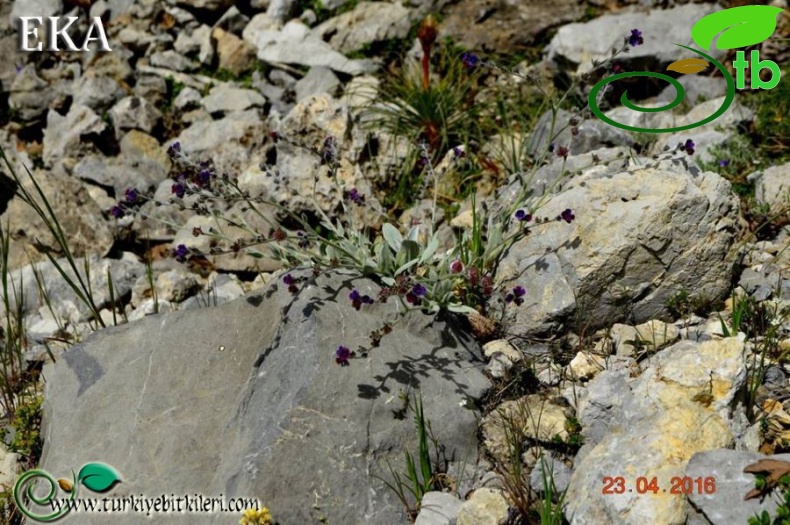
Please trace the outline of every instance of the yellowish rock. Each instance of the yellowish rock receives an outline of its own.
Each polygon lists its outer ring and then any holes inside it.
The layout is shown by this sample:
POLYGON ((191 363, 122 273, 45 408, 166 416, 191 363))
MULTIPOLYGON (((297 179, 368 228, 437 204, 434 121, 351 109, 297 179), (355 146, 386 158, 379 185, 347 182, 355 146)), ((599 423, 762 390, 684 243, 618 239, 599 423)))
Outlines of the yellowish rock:
POLYGON ((735 337, 701 343, 682 341, 652 357, 645 371, 634 383, 611 430, 579 461, 573 474, 566 497, 568 505, 566 514, 585 516, 585 523, 613 523, 641 525, 645 523, 678 524, 686 523, 688 507, 684 495, 670 493, 673 477, 683 477, 689 460, 694 453, 720 448, 732 448, 734 440, 728 421, 746 378, 744 343, 735 337), (603 476, 622 476, 625 490, 622 494, 603 494, 603 476), (649 481, 655 476, 660 490, 655 494, 637 494, 636 481, 642 475, 649 481))
POLYGON ((569 364, 567 368, 568 376, 571 378, 584 380, 591 378, 606 368, 606 363, 603 357, 587 352, 579 352, 569 364))
POLYGON ((120 147, 123 154, 131 158, 141 158, 153 161, 162 166, 165 172, 169 171, 171 165, 171 161, 166 152, 157 139, 148 134, 138 130, 131 130, 120 140, 120 147))
POLYGON ((469 500, 463 503, 460 509, 457 520, 457 525, 503 525, 507 522, 508 516, 508 504, 501 491, 489 488, 480 488, 473 493, 469 500))
POLYGON ((487 358, 491 358, 495 355, 500 354, 511 362, 514 363, 519 361, 522 357, 521 353, 507 340, 503 339, 499 339, 486 343, 483 347, 484 354, 487 358))
POLYGON ((220 28, 215 28, 212 33, 212 38, 217 42, 216 46, 219 59, 219 68, 229 71, 236 75, 240 75, 245 72, 250 70, 256 62, 256 51, 255 47, 231 33, 227 32, 220 28))
POLYGON ((673 324, 665 323, 659 320, 652 320, 636 326, 635 329, 640 340, 650 345, 656 350, 677 339, 679 335, 679 329, 673 324))
POLYGON ((505 402, 484 418, 482 424, 485 446, 494 457, 501 461, 506 461, 510 456, 511 445, 508 440, 508 436, 520 435, 525 438, 534 439, 545 443, 549 443, 557 439, 564 441, 568 440, 568 432, 566 428, 567 419, 573 415, 571 409, 560 405, 553 401, 538 394, 531 394, 515 400, 505 402))
POLYGON ((451 222, 451 226, 455 228, 466 229, 471 229, 473 225, 473 215, 472 210, 465 210, 467 211, 460 212, 457 216, 453 218, 451 222))

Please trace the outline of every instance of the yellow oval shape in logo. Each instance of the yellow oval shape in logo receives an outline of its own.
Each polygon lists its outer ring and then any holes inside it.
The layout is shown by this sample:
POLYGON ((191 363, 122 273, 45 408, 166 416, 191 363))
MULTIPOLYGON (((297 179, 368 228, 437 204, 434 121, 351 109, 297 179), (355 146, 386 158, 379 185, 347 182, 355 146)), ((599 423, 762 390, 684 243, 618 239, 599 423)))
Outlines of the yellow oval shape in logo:
POLYGON ((686 58, 674 62, 667 67, 667 71, 674 71, 683 74, 695 74, 701 72, 709 66, 709 62, 703 59, 697 58, 686 58))

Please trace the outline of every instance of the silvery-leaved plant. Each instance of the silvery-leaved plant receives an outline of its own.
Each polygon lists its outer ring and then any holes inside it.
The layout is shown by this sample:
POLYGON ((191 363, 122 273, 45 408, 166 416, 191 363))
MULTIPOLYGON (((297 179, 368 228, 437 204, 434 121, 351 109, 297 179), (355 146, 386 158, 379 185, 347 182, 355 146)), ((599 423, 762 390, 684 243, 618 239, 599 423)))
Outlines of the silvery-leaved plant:
MULTIPOLYGON (((405 233, 388 221, 378 231, 355 224, 355 207, 367 207, 368 212, 384 215, 382 211, 373 209, 374 201, 357 188, 342 188, 336 175, 339 166, 337 142, 328 136, 321 149, 308 149, 330 169, 330 178, 336 185, 342 211, 339 218, 331 219, 313 197, 314 211, 319 218, 318 225, 265 195, 251 196, 234 177, 217 173, 211 161, 196 161, 183 151, 177 141, 167 149, 174 166, 171 202, 183 210, 190 209, 199 215, 213 218, 216 226, 193 227, 193 235, 212 238, 207 254, 181 243, 173 248, 173 257, 182 262, 225 253, 245 253, 256 258, 273 257, 289 268, 312 268, 314 277, 326 270, 341 269, 372 279, 379 286, 378 301, 396 300, 396 323, 411 309, 437 313, 442 310, 469 316, 473 331, 481 337, 492 337, 500 329, 490 316, 489 305, 496 292, 500 296, 502 309, 525 304, 526 289, 518 284, 507 290, 497 288, 494 279, 499 261, 507 250, 539 223, 555 220, 571 223, 576 217, 569 208, 555 218, 532 219, 544 202, 546 194, 532 202, 528 196, 529 185, 525 183, 520 193, 505 210, 491 214, 484 204, 478 207, 473 195, 471 205, 472 225, 458 234, 455 244, 441 248, 440 236, 435 229, 439 175, 433 170, 426 145, 421 144, 427 177, 434 189, 432 216, 428 226, 414 225, 405 233), (266 235, 226 207, 241 204, 241 212, 251 212, 272 227, 266 235), (287 230, 271 216, 261 211, 267 206, 291 225, 287 230), (242 236, 231 237, 226 231, 243 231, 242 236), (228 212, 219 211, 223 205, 228 212)), ((131 187, 109 214, 117 218, 135 214, 161 220, 146 214, 144 205, 154 198, 131 187)), ((375 299, 354 288, 347 296, 353 308, 359 310, 375 303, 375 299)), ((281 277, 290 294, 298 294, 307 277, 289 272, 281 277)), ((385 322, 381 328, 370 333, 371 347, 377 347, 382 337, 391 331, 393 323, 385 322)), ((335 352, 335 361, 344 366, 355 353, 341 344, 335 352)), ((272 133, 276 140, 297 144, 279 133, 272 133)))
MULTIPOLYGON (((510 246, 528 233, 536 210, 541 207, 544 196, 526 208, 526 195, 521 193, 510 207, 498 213, 490 213, 484 205, 478 206, 473 197, 471 204, 472 226, 460 233, 452 246, 440 250, 439 234, 434 229, 434 219, 429 226, 414 225, 405 234, 388 221, 377 231, 354 225, 353 207, 369 206, 365 195, 357 189, 336 188, 343 196, 341 217, 333 220, 317 205, 313 208, 320 218, 318 226, 265 196, 254 197, 239 187, 237 181, 225 174, 217 175, 210 161, 196 162, 183 153, 178 142, 169 147, 170 156, 178 170, 172 186, 173 201, 190 208, 200 215, 213 217, 218 227, 194 228, 193 234, 225 242, 229 248, 221 249, 215 242, 206 254, 182 244, 174 247, 173 256, 182 262, 206 256, 240 251, 256 258, 271 257, 284 263, 287 268, 313 268, 313 275, 332 269, 348 270, 372 279, 380 288, 378 300, 385 303, 390 297, 396 300, 398 315, 414 309, 435 313, 444 310, 459 314, 488 316, 489 301, 497 291, 501 295, 503 308, 524 304, 525 288, 517 284, 510 290, 496 290, 494 278, 498 262, 510 246), (223 214, 211 206, 213 200, 229 203, 243 202, 242 211, 251 211, 271 225, 271 233, 264 235, 235 213, 223 214), (269 206, 293 225, 288 231, 261 211, 262 206, 269 206), (220 221, 244 232, 244 237, 232 238, 226 234, 220 221)), ((116 217, 143 213, 142 206, 150 197, 132 188, 125 192, 124 199, 109 212, 116 217)), ((374 299, 355 289, 348 295, 352 305, 356 310, 374 303, 374 299)), ((297 294, 306 278, 287 273, 281 278, 290 293, 297 294)), ((371 346, 376 347, 382 336, 391 330, 391 324, 385 323, 381 330, 371 333, 371 346)), ((355 353, 342 345, 334 357, 342 365, 355 353)), ((324 149, 320 156, 335 169, 336 151, 324 149)), ((569 223, 576 217, 570 209, 555 218, 569 223)), ((429 163, 426 170, 436 186, 438 177, 429 163)), ((535 219, 535 224, 553 219, 535 219)), ((334 141, 328 140, 324 143, 334 146, 334 141)))

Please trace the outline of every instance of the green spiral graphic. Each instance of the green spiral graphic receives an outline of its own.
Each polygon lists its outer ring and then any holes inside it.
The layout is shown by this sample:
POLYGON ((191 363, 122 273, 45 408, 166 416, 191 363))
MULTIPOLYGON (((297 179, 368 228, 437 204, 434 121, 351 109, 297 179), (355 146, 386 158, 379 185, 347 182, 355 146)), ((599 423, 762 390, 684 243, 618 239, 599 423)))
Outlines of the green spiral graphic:
POLYGON ((703 52, 680 44, 675 44, 705 58, 716 66, 722 73, 727 83, 727 93, 722 105, 717 111, 708 117, 698 122, 682 126, 660 129, 641 128, 619 123, 608 117, 601 111, 597 104, 597 95, 607 84, 624 78, 635 77, 649 77, 662 79, 670 83, 676 90, 675 99, 668 104, 657 108, 642 108, 632 103, 624 92, 621 98, 621 103, 626 107, 635 111, 647 113, 655 113, 670 110, 679 105, 685 97, 685 91, 680 83, 675 79, 665 74, 650 72, 629 72, 617 74, 606 78, 595 85, 589 94, 588 102, 592 112, 600 119, 610 125, 629 131, 649 133, 663 133, 684 131, 704 125, 715 120, 725 112, 733 102, 735 94, 735 83, 733 78, 722 64, 703 52))
MULTIPOLYGON (((66 506, 48 515, 38 515, 29 510, 22 499, 22 495, 26 494, 30 501, 39 506, 43 506, 50 505, 54 498, 58 490, 58 485, 55 479, 45 471, 36 469, 25 472, 17 481, 14 487, 13 495, 15 503, 21 512, 27 517, 35 521, 44 522, 51 522, 59 519, 66 515, 70 511, 70 507, 66 506), (49 483, 50 487, 49 493, 45 496, 40 498, 35 495, 33 489, 33 483, 36 478, 44 478, 49 483), (27 490, 24 489, 27 483, 27 490)), ((71 491, 70 502, 76 498, 78 485, 76 477, 73 473, 73 490, 71 491)))

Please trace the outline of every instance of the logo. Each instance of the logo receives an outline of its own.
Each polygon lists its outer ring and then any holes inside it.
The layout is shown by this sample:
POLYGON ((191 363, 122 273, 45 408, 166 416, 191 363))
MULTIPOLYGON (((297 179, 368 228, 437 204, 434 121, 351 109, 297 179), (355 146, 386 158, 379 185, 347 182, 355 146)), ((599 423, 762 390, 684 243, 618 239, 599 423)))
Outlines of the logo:
MULTIPOLYGON (((650 72, 629 72, 616 74, 606 78, 594 86, 589 95, 588 101, 593 114, 606 123, 624 130, 648 133, 663 133, 684 131, 710 123, 725 113, 734 100, 736 89, 744 89, 746 82, 746 70, 750 69, 750 89, 772 89, 780 82, 780 71, 777 64, 768 60, 760 60, 758 50, 751 51, 748 62, 744 51, 737 51, 733 66, 737 72, 734 80, 725 66, 704 52, 675 42, 676 45, 697 55, 702 58, 688 58, 676 61, 668 66, 667 70, 687 74, 699 73, 711 63, 722 73, 727 83, 727 92, 721 107, 714 113, 701 121, 681 126, 661 129, 642 128, 619 123, 608 117, 598 107, 598 94, 611 82, 630 77, 650 77, 668 81, 676 90, 675 99, 666 105, 655 108, 642 108, 629 101, 626 92, 621 97, 622 105, 634 111, 654 113, 670 110, 682 103, 685 97, 684 88, 677 80, 665 74, 650 72), (765 69, 771 70, 771 79, 766 81, 761 80, 759 72, 765 69)), ((770 38, 776 29, 776 17, 783 9, 769 6, 755 5, 727 9, 705 16, 694 25, 691 32, 692 39, 701 48, 710 51, 714 39, 721 33, 716 43, 716 49, 728 50, 752 46, 770 38)))
POLYGON ((111 51, 101 17, 94 17, 85 36, 81 47, 76 46, 68 31, 74 22, 79 18, 75 16, 59 17, 46 17, 42 21, 42 17, 19 17, 19 47, 21 52, 43 51, 43 42, 39 41, 39 26, 46 27, 47 41, 46 51, 59 51, 61 41, 65 46, 65 50, 77 52, 88 52, 90 43, 97 40, 100 44, 99 50, 107 52, 111 51), (60 21, 62 17, 68 22, 61 27, 60 21), (33 44, 30 43, 31 38, 32 36, 33 44))
POLYGON ((69 501, 77 499, 80 483, 93 492, 101 493, 109 491, 116 483, 121 481, 119 473, 110 466, 102 463, 88 463, 81 468, 78 474, 72 473, 72 482, 64 478, 56 480, 46 471, 38 469, 28 471, 21 475, 14 486, 13 493, 14 502, 21 512, 29 519, 40 522, 51 522, 59 519, 66 515, 73 507, 68 505, 62 506, 50 514, 36 514, 29 509, 27 505, 30 501, 39 506, 51 505, 58 492, 58 488, 70 494, 69 501), (44 496, 39 496, 34 492, 35 481, 42 477, 49 485, 49 492, 44 496), (26 496, 26 501, 22 498, 26 496))

